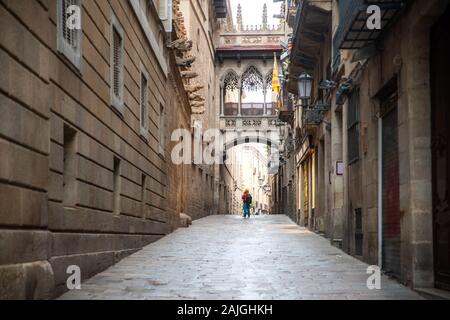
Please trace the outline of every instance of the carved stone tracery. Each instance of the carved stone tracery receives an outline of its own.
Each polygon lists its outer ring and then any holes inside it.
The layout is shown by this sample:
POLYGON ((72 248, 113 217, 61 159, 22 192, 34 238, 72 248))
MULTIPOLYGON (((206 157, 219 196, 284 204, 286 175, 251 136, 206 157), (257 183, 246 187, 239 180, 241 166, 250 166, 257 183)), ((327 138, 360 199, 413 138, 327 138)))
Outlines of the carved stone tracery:
POLYGON ((264 89, 264 83, 262 74, 259 71, 256 67, 252 66, 251 66, 243 73, 242 78, 242 88, 249 91, 257 91, 263 89, 264 89))
POLYGON ((239 89, 239 78, 237 74, 235 72, 231 71, 225 76, 224 81, 224 89, 227 91, 234 91, 239 89))

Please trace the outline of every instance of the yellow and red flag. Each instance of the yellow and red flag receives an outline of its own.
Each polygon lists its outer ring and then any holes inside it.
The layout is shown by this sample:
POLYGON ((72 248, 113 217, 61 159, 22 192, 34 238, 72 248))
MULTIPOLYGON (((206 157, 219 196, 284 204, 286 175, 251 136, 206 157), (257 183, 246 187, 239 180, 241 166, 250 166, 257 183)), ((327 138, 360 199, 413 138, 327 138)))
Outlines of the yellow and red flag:
POLYGON ((281 92, 281 88, 279 79, 278 74, 277 60, 276 53, 274 53, 274 66, 273 71, 272 86, 272 90, 278 94, 282 93, 281 92))

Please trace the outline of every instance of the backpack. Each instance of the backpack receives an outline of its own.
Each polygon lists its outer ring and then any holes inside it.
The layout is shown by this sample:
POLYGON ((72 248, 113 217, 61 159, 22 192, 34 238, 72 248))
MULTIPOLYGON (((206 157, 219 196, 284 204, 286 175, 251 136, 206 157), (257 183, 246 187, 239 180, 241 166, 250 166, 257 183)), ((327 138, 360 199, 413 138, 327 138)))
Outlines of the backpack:
POLYGON ((252 196, 250 194, 247 196, 246 203, 248 204, 252 204, 252 196))

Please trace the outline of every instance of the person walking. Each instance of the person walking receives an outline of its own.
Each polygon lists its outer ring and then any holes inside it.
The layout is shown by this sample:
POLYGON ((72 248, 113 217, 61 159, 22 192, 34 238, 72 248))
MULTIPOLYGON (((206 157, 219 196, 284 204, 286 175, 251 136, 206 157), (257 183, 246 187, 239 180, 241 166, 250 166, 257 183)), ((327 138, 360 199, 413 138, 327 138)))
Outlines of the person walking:
POLYGON ((243 195, 242 197, 244 214, 244 218, 250 218, 250 207, 252 203, 252 197, 248 190, 245 190, 243 195))

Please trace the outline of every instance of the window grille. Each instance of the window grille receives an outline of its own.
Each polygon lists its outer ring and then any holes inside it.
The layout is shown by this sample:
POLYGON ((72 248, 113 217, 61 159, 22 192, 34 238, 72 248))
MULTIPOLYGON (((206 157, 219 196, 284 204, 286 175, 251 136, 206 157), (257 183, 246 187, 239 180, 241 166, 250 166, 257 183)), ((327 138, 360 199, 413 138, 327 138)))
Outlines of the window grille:
POLYGON ((81 0, 57 0, 57 47, 58 51, 64 55, 73 65, 79 69, 81 68, 81 46, 82 30, 74 28, 69 28, 68 22, 69 20, 75 12, 68 9, 72 6, 77 6, 81 15, 81 0))
POLYGON ((68 18, 70 17, 70 13, 68 10, 68 8, 74 5, 78 5, 80 1, 74 0, 62 0, 61 3, 62 3, 63 15, 63 20, 62 29, 63 37, 66 43, 75 51, 77 51, 78 45, 78 30, 68 28, 67 23, 68 18))
POLYGON ((114 15, 112 18, 111 53, 111 94, 112 104, 119 112, 123 113, 124 109, 123 102, 123 89, 124 85, 123 81, 124 55, 124 35, 123 30, 114 15))
POLYGON ((122 69, 121 62, 121 52, 122 40, 117 30, 114 27, 113 42, 113 83, 114 93, 116 97, 120 99, 121 98, 120 87, 120 77, 122 69))

